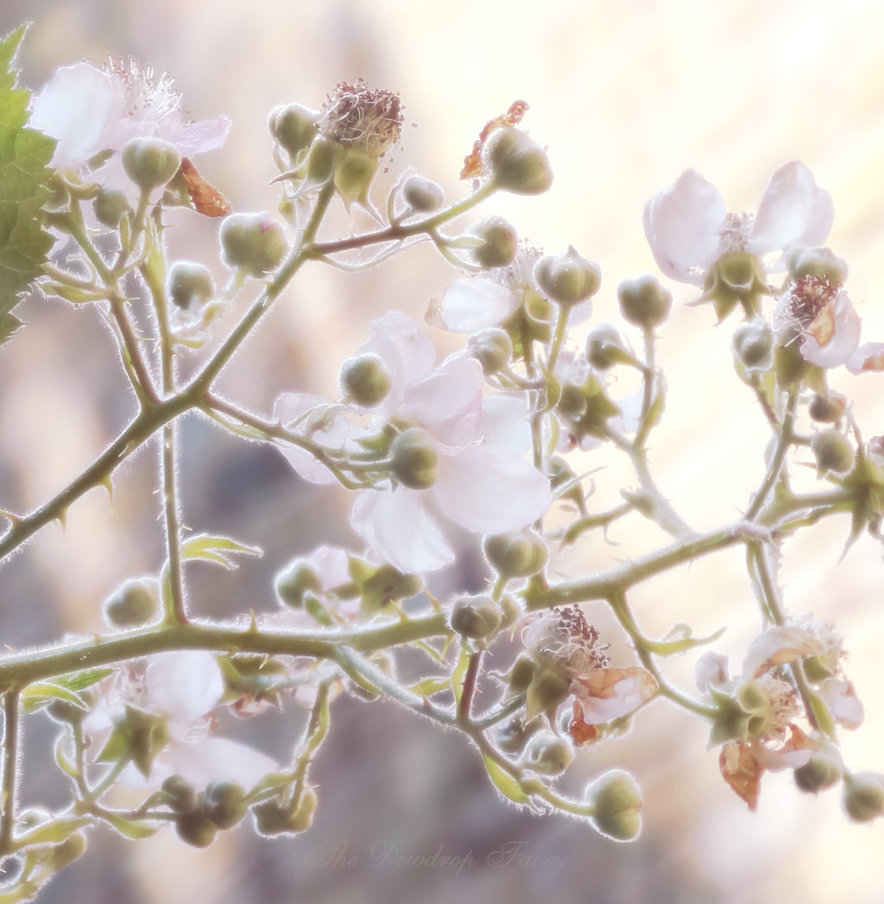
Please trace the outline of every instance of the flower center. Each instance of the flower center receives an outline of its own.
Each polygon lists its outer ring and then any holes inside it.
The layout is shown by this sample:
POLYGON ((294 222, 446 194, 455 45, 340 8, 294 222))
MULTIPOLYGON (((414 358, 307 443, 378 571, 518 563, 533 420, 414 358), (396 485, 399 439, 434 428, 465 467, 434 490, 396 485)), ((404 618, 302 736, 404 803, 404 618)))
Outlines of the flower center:
POLYGON ((822 311, 833 302, 840 289, 840 285, 830 283, 828 277, 824 276, 820 277, 809 275, 798 279, 791 291, 788 310, 791 317, 798 325, 805 329, 809 328, 817 319, 822 311))
POLYGON ((181 94, 174 90, 174 80, 165 72, 158 76, 152 66, 142 66, 132 57, 117 59, 109 57, 103 67, 122 89, 126 117, 138 121, 157 121, 180 108, 181 94))
POLYGON ((726 217, 719 234, 719 257, 729 253, 747 250, 750 232, 755 218, 754 214, 745 213, 741 214, 727 213, 726 217))

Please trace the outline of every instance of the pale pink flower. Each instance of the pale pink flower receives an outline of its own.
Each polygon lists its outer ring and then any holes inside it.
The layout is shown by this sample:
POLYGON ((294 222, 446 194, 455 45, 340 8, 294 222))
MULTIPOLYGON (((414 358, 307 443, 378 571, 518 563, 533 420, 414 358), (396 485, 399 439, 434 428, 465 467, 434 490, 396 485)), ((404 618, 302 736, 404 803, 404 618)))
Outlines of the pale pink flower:
POLYGON ((719 191, 694 169, 686 170, 677 181, 650 200, 644 209, 644 229, 654 257, 663 272, 672 279, 702 286, 707 274, 719 257, 729 252, 746 251, 761 257, 795 248, 822 244, 831 227, 834 211, 830 194, 818 188, 810 171, 798 161, 783 165, 774 173, 755 214, 729 214, 719 191))
POLYGON ((151 67, 143 68, 130 59, 126 61, 111 61, 102 69, 85 62, 59 68, 52 78, 34 98, 30 125, 58 140, 52 163, 57 167, 78 168, 100 151, 110 150, 119 151, 131 139, 137 137, 157 137, 173 143, 183 157, 219 148, 223 143, 231 125, 226 117, 198 122, 185 122, 180 108, 181 96, 174 90, 172 80, 165 74, 157 77, 151 67))
POLYGON ((860 345, 846 363, 847 370, 855 374, 884 370, 884 342, 873 342, 860 345))

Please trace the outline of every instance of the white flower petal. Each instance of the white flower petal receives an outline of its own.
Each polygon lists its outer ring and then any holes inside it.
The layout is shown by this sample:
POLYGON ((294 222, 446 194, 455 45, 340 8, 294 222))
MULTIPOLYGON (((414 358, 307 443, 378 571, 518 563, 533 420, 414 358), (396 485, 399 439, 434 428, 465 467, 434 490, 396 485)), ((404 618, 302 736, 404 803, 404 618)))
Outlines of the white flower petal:
POLYGON ((110 129, 123 112, 123 99, 108 74, 85 62, 60 68, 34 99, 30 123, 33 128, 44 132, 58 140, 52 163, 58 167, 73 167, 83 163, 94 154, 106 147, 105 140, 110 129))
POLYGON ((551 502, 549 480, 521 457, 494 447, 480 446, 466 448, 453 455, 440 457, 438 481, 430 490, 447 516, 467 529, 485 534, 496 534, 520 529, 546 514, 551 502))
POLYGON ((644 212, 644 231, 655 259, 663 272, 673 279, 698 285, 702 285, 706 272, 719 256, 721 230, 727 215, 725 204, 718 190, 695 170, 691 169, 685 171, 673 185, 658 194, 647 203, 644 212))
POLYGON ((884 343, 880 342, 865 343, 858 348, 846 363, 846 367, 851 373, 856 374, 884 370, 884 343))
POLYGON ((499 393, 484 398, 481 413, 480 430, 484 438, 483 442, 485 446, 496 447, 520 456, 526 454, 530 449, 530 427, 528 421, 528 407, 526 399, 522 396, 509 396, 499 393))
POLYGON ((359 348, 359 353, 374 353, 380 358, 391 377, 391 391, 381 407, 386 411, 392 411, 401 403, 405 388, 429 374, 433 368, 436 356, 435 347, 424 335, 417 323, 402 313, 391 311, 372 323, 370 329, 371 338, 359 348))
POLYGON ((800 346, 801 355, 809 362, 823 368, 831 368, 850 363, 856 352, 861 332, 861 320, 847 294, 843 290, 817 318, 809 329, 800 346))
POLYGON ((474 333, 482 329, 499 325, 515 311, 518 301, 512 290, 499 282, 483 277, 456 279, 444 289, 440 299, 434 299, 427 313, 426 319, 429 324, 438 328, 455 332, 474 333))
POLYGON ((364 491, 356 500, 351 511, 350 520, 351 526, 366 542, 371 550, 382 562, 386 562, 405 573, 420 574, 438 570, 452 563, 455 557, 435 522, 425 511, 421 492, 401 487, 393 491, 364 491))
POLYGON ((477 360, 465 354, 459 354, 449 358, 427 376, 409 386, 404 394, 400 414, 418 422, 438 441, 450 445, 460 445, 478 440, 484 378, 481 366, 477 360))
POLYGON ((819 694, 831 714, 838 723, 849 729, 856 729, 862 724, 864 717, 864 708, 862 703, 858 698, 852 683, 846 680, 831 677, 824 680, 819 687, 819 694))
POLYGON ((158 774, 158 767, 167 774, 179 774, 197 788, 201 788, 213 781, 235 781, 248 790, 265 776, 279 770, 279 764, 269 756, 249 746, 221 737, 205 737, 191 743, 173 742, 158 760, 151 776, 152 780, 162 779, 166 776, 158 774))
POLYGON ((224 691, 224 684, 220 668, 213 654, 207 651, 193 650, 158 654, 150 659, 145 672, 145 684, 147 695, 154 709, 168 716, 171 722, 185 728, 211 711, 218 703, 224 691))
POLYGON ((834 208, 831 196, 817 185, 811 172, 801 162, 795 161, 781 167, 774 173, 764 194, 756 214, 748 249, 761 255, 777 250, 785 250, 795 247, 808 247, 820 245, 824 242, 831 228, 834 216, 834 208))

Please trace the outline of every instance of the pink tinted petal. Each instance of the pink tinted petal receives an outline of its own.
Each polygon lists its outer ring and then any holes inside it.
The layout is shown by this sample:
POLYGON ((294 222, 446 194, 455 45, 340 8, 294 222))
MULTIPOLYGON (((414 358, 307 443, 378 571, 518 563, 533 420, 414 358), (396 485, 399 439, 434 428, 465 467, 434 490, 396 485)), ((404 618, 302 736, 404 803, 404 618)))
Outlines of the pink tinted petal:
POLYGON ((163 653, 152 657, 145 671, 145 686, 148 698, 156 709, 169 717, 172 722, 177 722, 186 727, 212 710, 218 703, 224 691, 224 684, 219 666, 212 653, 197 650, 163 653))
POLYGON ((212 781, 235 781, 248 790, 265 776, 279 770, 279 764, 270 757, 251 747, 220 737, 205 737, 190 743, 178 742, 172 744, 156 765, 167 774, 158 776, 158 768, 153 769, 152 780, 160 780, 170 774, 179 774, 196 787, 201 788, 212 781))
POLYGON ((830 305, 820 313, 809 329, 800 346, 801 355, 809 362, 823 368, 833 368, 852 361, 858 345, 861 332, 861 320, 847 294, 842 291, 830 305))
POLYGON ((53 156, 53 165, 60 167, 73 167, 85 163, 88 158, 106 147, 105 139, 110 126, 123 114, 123 101, 110 76, 87 63, 83 62, 59 69, 34 100, 30 122, 31 126, 57 139, 58 143, 53 156))
POLYGON ((388 410, 400 403, 406 388, 412 383, 429 374, 435 362, 436 353, 435 348, 412 319, 401 313, 393 311, 373 322, 370 329, 371 338, 359 349, 359 353, 373 353, 378 355, 391 376, 392 385, 390 394, 383 407, 388 410))
POLYGON ((857 696, 852 683, 846 680, 833 678, 826 678, 819 687, 819 694, 834 719, 840 724, 849 729, 856 729, 862 724, 864 717, 864 708, 857 696))
POLYGON ((315 549, 306 557, 306 561, 315 569, 321 580, 324 589, 329 589, 346 583, 351 580, 349 569, 349 553, 342 548, 322 545, 315 549))
POLYGON ((507 451, 485 446, 468 447, 453 455, 440 458, 438 479, 431 491, 446 515, 464 528, 486 534, 494 534, 517 530, 543 516, 547 511, 551 502, 549 480, 523 458, 507 451))
POLYGON ((662 271, 673 279, 698 285, 702 284, 706 273, 719 255, 720 233, 727 214, 723 199, 717 189, 695 170, 691 169, 685 171, 673 185, 658 194, 647 203, 644 212, 644 230, 652 252, 662 271))
POLYGON ((512 314, 517 306, 517 299, 512 290, 500 283, 484 277, 456 279, 444 289, 440 300, 435 298, 427 313, 427 322, 434 327, 455 332, 474 333, 485 328, 496 326, 512 314))
POLYGON ((589 724, 601 724, 629 714, 655 695, 658 688, 657 682, 649 672, 639 666, 626 668, 603 668, 594 670, 589 674, 571 682, 571 690, 580 704, 583 711, 585 721, 589 724))
POLYGON ((795 161, 781 167, 774 173, 758 207, 748 248, 755 253, 762 254, 777 250, 784 250, 794 247, 807 247, 821 245, 825 240, 831 228, 834 216, 834 209, 831 196, 817 185, 811 172, 801 162, 795 161))
POLYGON ((361 493, 354 504, 350 516, 351 526, 365 541, 380 561, 389 563, 402 572, 418 574, 438 570, 452 563, 455 557, 435 522, 425 511, 421 492, 401 487, 394 491, 383 492, 371 490, 361 493))
POLYGON ((757 637, 750 645, 743 663, 743 674, 748 677, 756 677, 777 665, 788 664, 806 656, 820 655, 826 652, 821 641, 803 628, 794 625, 776 627, 767 630, 757 637))
POLYGON ((704 691, 712 687, 724 685, 728 680, 727 657, 721 654, 709 651, 700 656, 695 666, 694 676, 697 687, 704 691))
POLYGON ((884 370, 884 342, 872 342, 861 345, 846 363, 847 369, 854 374, 884 370))
POLYGON ((484 378, 481 366, 477 360, 467 355, 457 355, 451 357, 426 377, 408 387, 403 398, 401 414, 417 421, 437 440, 448 445, 460 445, 478 440, 484 378))
POLYGON ((175 118, 168 117, 159 123, 158 136, 175 144, 182 156, 191 156, 220 148, 224 144, 231 127, 231 120, 224 115, 215 119, 186 123, 180 122, 180 115, 175 114, 175 118))

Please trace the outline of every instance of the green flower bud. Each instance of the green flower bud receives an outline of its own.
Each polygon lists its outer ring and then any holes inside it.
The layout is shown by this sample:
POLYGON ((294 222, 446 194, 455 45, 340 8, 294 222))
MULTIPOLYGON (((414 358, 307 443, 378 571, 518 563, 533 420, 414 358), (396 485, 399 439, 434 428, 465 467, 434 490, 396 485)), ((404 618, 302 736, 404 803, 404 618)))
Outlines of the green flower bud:
POLYGON ((811 400, 808 410, 810 417, 815 421, 823 423, 837 423, 845 413, 846 407, 846 397, 831 392, 826 396, 815 394, 811 400))
POLYGON ((179 815, 175 821, 176 832, 183 841, 195 847, 204 848, 209 847, 214 840, 219 827, 199 809, 192 812, 179 815))
POLYGON ((641 821, 640 812, 642 805, 641 791, 632 775, 622 770, 614 769, 605 773, 595 781, 588 791, 588 801, 594 809, 591 819, 594 826, 601 834, 618 841, 630 841, 636 839, 641 831, 641 821))
POLYGON ((759 370, 766 371, 772 366, 775 343, 772 329, 766 322, 758 318, 745 322, 738 327, 733 336, 733 346, 736 356, 748 370, 759 370))
POLYGON ((672 296, 654 276, 646 275, 635 279, 622 281, 617 288, 618 301, 624 318, 630 323, 645 329, 650 329, 660 324, 668 317, 672 303, 672 296))
POLYGON ((416 174, 412 174, 406 178, 401 188, 402 197, 412 211, 420 213, 429 213, 439 208, 444 200, 443 190, 439 184, 425 177, 416 174))
POLYGON ((797 786, 802 791, 815 794, 835 784, 841 777, 841 770, 827 758, 819 756, 814 756, 809 759, 807 763, 792 772, 797 786))
POLYGON ((154 137, 141 137, 131 139, 124 147, 121 154, 123 168, 127 175, 145 195, 154 189, 165 185, 175 176, 181 164, 181 156, 175 145, 170 142, 154 137))
POLYGON ((526 712, 530 717, 542 713, 553 713, 558 707, 570 694, 570 681, 566 676, 549 668, 538 668, 535 673, 527 689, 526 696, 526 712))
POLYGON ((187 309, 199 306, 210 300, 215 295, 215 289, 211 273, 208 268, 201 264, 190 262, 181 261, 173 264, 169 271, 167 282, 167 291, 172 302, 181 309, 187 309))
POLYGON ((305 595, 321 593, 322 583, 318 574, 312 566, 302 559, 295 559, 276 575, 274 584, 276 595, 280 602, 292 608, 300 608, 304 603, 305 595))
POLYGON ((811 449, 815 457, 818 469, 820 474, 830 470, 838 473, 847 473, 852 469, 855 459, 855 453, 848 439, 838 431, 833 429, 817 432, 811 437, 811 449))
POLYGON ((438 476, 438 454, 435 445, 427 433, 421 428, 413 427, 405 430, 394 439, 390 449, 392 473, 401 484, 412 489, 426 489, 434 485, 438 476))
POLYGON ((484 553, 490 564, 502 578, 513 578, 528 577, 542 570, 548 560, 548 550, 542 539, 530 530, 526 529, 518 532, 489 536, 485 538, 483 545, 484 553))
POLYGON ((884 814, 884 777, 876 773, 866 772, 853 775, 844 775, 844 787, 843 804, 850 818, 857 822, 868 822, 884 814))
POLYGON ((564 772, 574 759, 574 752, 572 747, 567 741, 548 730, 543 730, 531 737, 526 748, 522 760, 523 764, 534 771, 545 775, 554 776, 559 775, 564 772))
POLYGON ((482 240, 480 244, 471 249, 471 255, 480 266, 488 269, 500 267, 509 265, 514 260, 518 246, 518 238, 516 230, 510 223, 500 216, 493 215, 484 218, 474 225, 469 233, 482 240))
POLYGON ((347 147, 340 156, 335 167, 334 180, 336 189, 348 210, 354 201, 368 207, 368 193, 379 166, 379 159, 356 147, 347 147))
POLYGON ((99 223, 111 229, 116 229, 124 213, 130 209, 127 197, 122 190, 101 188, 93 201, 93 210, 99 223))
POLYGON ((454 601, 449 618, 450 624, 453 630, 465 637, 476 639, 484 638, 494 634, 497 630, 501 622, 501 616, 500 609, 492 598, 487 595, 478 595, 472 596, 466 595, 458 598, 454 601))
POLYGON ((604 371, 619 363, 625 363, 634 359, 626 350, 622 338, 616 328, 609 324, 600 324, 592 329, 587 336, 586 343, 586 356, 589 363, 598 370, 604 371))
POLYGON ((151 578, 127 579, 103 602, 104 616, 112 626, 120 628, 134 628, 151 621, 158 614, 159 605, 156 581, 151 578))
POLYGON ((541 258, 534 267, 533 277, 540 290, 556 303, 567 307, 588 299, 598 291, 601 280, 601 273, 597 264, 584 258, 576 252, 572 245, 561 255, 547 255, 541 258))
POLYGON ((173 812, 179 815, 193 812, 199 804, 199 796, 195 788, 185 779, 179 775, 175 774, 166 778, 162 784, 161 789, 166 797, 166 803, 173 812))
POLYGON ((512 358, 513 352, 512 340, 505 330, 498 327, 490 327, 473 334, 468 340, 467 347, 471 355, 479 361, 486 376, 497 373, 508 365, 512 358))
POLYGON ((538 194, 547 190, 552 183, 552 174, 547 156, 543 149, 523 131, 512 127, 503 127, 495 130, 486 143, 483 154, 485 163, 491 173, 495 183, 501 188, 519 194, 538 194))
POLYGON ((283 259, 287 251, 287 245, 282 228, 265 213, 235 213, 225 218, 220 227, 219 235, 223 260, 230 267, 256 277, 266 274, 277 267, 283 259))
POLYGON ((316 186, 324 184, 333 176, 336 164, 343 151, 342 146, 335 141, 320 135, 311 145, 304 169, 305 185, 310 186, 316 186))
POLYGON ((256 830, 262 835, 269 837, 281 834, 294 834, 308 829, 311 825, 318 801, 315 792, 312 788, 305 788, 302 793, 298 802, 294 809, 289 805, 276 799, 271 799, 252 807, 256 830))
POLYGON ((73 702, 67 699, 53 698, 45 707, 46 714, 55 721, 61 724, 77 724, 86 716, 87 710, 73 702))
POLYGON ((508 678, 508 694, 515 695, 525 692, 533 680, 536 669, 536 665, 533 659, 527 653, 521 653, 514 662, 510 670, 508 678))
POLYGON ((808 276, 825 279, 832 285, 841 285, 846 281, 848 273, 848 266, 845 261, 838 257, 827 247, 794 249, 790 254, 787 261, 788 270, 793 280, 797 281, 808 276))
POLYGON ((305 150, 311 145, 317 133, 318 112, 295 103, 275 107, 270 113, 268 119, 268 126, 272 136, 289 155, 293 161, 305 150))
POLYGON ((202 813, 220 829, 229 829, 241 820, 245 814, 247 807, 245 800, 245 790, 239 784, 229 781, 216 781, 210 783, 205 789, 201 807, 202 813))
POLYGON ((391 379, 389 373, 378 355, 370 353, 348 359, 343 363, 339 375, 339 383, 342 393, 359 406, 369 408, 378 405, 389 393, 391 386, 391 379))

